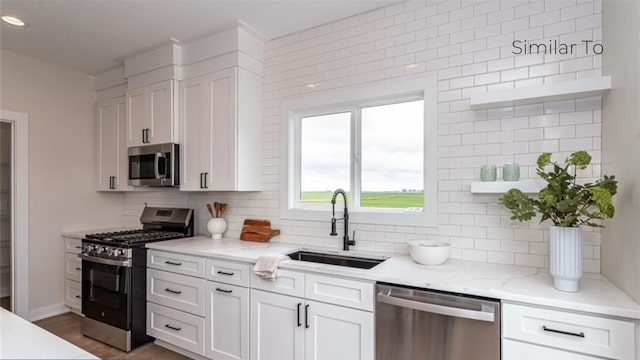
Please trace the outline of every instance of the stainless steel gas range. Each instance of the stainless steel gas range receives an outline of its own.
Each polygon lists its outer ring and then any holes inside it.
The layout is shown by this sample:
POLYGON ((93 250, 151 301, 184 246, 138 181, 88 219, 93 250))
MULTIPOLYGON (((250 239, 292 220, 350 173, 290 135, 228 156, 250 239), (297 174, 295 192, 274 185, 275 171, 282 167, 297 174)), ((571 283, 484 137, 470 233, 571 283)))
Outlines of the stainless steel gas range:
POLYGON ((128 351, 153 339, 146 335, 146 252, 145 243, 193 236, 194 226, 193 209, 145 207, 141 216, 142 229, 94 234, 87 234, 82 241, 82 251, 79 255, 82 259, 82 311, 85 316, 82 321, 82 333, 88 336, 123 350, 128 351))

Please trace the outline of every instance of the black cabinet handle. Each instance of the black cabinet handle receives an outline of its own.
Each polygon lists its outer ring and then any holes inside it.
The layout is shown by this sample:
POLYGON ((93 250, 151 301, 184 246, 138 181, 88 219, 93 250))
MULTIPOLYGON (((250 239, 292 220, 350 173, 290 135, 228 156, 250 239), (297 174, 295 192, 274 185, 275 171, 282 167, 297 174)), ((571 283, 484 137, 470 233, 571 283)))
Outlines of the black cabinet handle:
POLYGON ((79 246, 75 246, 76 249, 80 249, 83 247, 79 246))
POLYGON ((175 262, 169 261, 165 261, 165 264, 173 265, 177 266, 181 266, 183 264, 180 262, 175 262))
POLYGON ((297 325, 299 328, 302 324, 301 325, 300 312, 302 303, 298 303, 297 306, 297 325))
POLYGON ((176 331, 180 331, 182 329, 179 327, 175 327, 168 324, 166 324, 165 327, 176 331))
POLYGON ((306 304, 305 307, 305 328, 309 328, 310 326, 308 322, 308 314, 309 304, 306 304))
POLYGON ((83 298, 79 295, 74 296, 79 299, 83 298))
POLYGON ((165 291, 168 292, 175 294, 181 294, 182 292, 182 291, 170 289, 171 288, 166 288, 165 291))
POLYGON ((571 332, 549 328, 544 325, 542 327, 543 331, 545 331, 555 333, 572 336, 584 338, 585 336, 584 332, 578 332, 580 333, 572 332, 571 332))
POLYGON ((229 276, 233 276, 235 274, 232 272, 227 272, 221 271, 217 271, 218 274, 229 276))
POLYGON ((203 183, 203 181, 204 173, 200 173, 200 188, 202 189, 204 188, 203 183))
POLYGON ((76 266, 75 270, 79 271, 83 270, 81 268, 77 267, 76 266))
POLYGON ((217 291, 229 294, 230 293, 232 293, 232 290, 227 290, 219 288, 216 288, 216 292, 217 291))
POLYGON ((204 188, 207 189, 208 189, 207 181, 207 177, 208 173, 206 171, 204 174, 204 188))

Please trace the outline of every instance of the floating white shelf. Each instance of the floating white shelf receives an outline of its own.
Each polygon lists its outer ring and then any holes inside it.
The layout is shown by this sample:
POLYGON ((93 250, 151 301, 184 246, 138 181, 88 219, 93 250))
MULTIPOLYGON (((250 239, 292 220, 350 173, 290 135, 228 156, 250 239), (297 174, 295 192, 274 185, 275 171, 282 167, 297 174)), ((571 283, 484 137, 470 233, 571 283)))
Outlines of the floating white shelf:
POLYGON ((525 179, 527 180, 513 181, 501 181, 479 182, 471 182, 471 193, 504 193, 513 188, 517 188, 526 193, 538 193, 545 185, 545 181, 538 179, 525 179))
POLYGON ((583 79, 564 82, 532 86, 473 94, 470 99, 470 105, 472 110, 477 110, 491 108, 538 103, 548 101, 556 101, 581 98, 602 95, 611 88, 611 76, 583 79))
MULTIPOLYGON (((527 194, 537 193, 546 186, 546 181, 539 179, 525 179, 518 181, 503 181, 481 182, 472 182, 470 193, 500 194, 508 192, 511 188, 516 188, 527 194)), ((580 178, 576 181, 581 184, 590 183, 594 183, 597 179, 593 178, 580 178)))

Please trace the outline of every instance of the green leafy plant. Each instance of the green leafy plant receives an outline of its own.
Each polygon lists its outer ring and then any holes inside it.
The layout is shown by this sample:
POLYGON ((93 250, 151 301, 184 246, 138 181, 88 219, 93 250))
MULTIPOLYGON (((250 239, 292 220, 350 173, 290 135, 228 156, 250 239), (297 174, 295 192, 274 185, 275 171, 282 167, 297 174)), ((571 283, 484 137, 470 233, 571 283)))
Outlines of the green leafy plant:
POLYGON ((548 183, 538 194, 537 199, 528 196, 518 189, 511 189, 500 199, 500 203, 510 210, 512 214, 511 220, 530 221, 538 212, 541 216, 540 222, 551 220, 555 226, 572 227, 583 225, 595 227, 604 227, 594 221, 613 217, 615 212, 612 200, 617 191, 617 182, 614 176, 605 176, 594 183, 578 184, 576 180, 576 170, 584 170, 591 163, 591 156, 585 151, 578 151, 571 154, 565 161, 564 167, 551 160, 551 153, 546 152, 540 155, 537 160, 537 174, 548 183), (547 166, 553 169, 549 171, 544 171, 547 166))

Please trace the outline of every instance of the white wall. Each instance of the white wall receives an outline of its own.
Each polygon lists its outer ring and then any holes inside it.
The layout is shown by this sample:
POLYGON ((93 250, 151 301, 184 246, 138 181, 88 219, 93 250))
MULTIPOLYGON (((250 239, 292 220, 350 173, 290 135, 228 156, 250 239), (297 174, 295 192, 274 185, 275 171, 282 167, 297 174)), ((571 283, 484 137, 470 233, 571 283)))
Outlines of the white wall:
MULTIPOLYGON (((128 194, 125 199, 124 222, 136 225, 143 203, 193 206, 198 213, 199 232, 204 234, 205 202, 226 201, 230 203, 228 236, 237 238, 244 217, 268 218, 283 234, 273 240, 340 247, 341 238, 328 236, 330 228, 329 216, 325 222, 283 220, 279 218, 280 170, 280 108, 282 101, 337 89, 358 87, 433 74, 438 77, 438 227, 355 224, 357 243, 356 249, 406 253, 406 240, 435 239, 452 242, 452 258, 478 261, 548 267, 548 225, 513 223, 495 195, 474 195, 469 192, 471 181, 479 181, 479 169, 482 164, 520 163, 523 178, 535 177, 535 160, 542 151, 553 151, 562 159, 574 150, 589 150, 596 166, 581 175, 587 177, 600 175, 600 97, 479 111, 470 111, 469 98, 472 93, 598 76, 601 72, 600 56, 580 54, 566 55, 512 55, 512 40, 560 41, 579 44, 581 40, 601 40, 601 0, 522 0, 426 1, 404 2, 273 40, 266 44, 265 73, 263 84, 262 172, 263 192, 247 194, 184 194, 174 191, 151 194, 128 194), (320 83, 316 89, 305 87, 307 83, 320 83), (405 65, 414 63, 416 67, 408 70, 405 65)), ((584 235, 584 270, 600 272, 600 233, 587 230, 584 235)))
POLYGON ((119 226, 121 222, 122 197, 117 194, 101 194, 94 191, 94 106, 93 77, 49 63, 2 49, 1 58, 1 87, 0 108, 29 114, 29 179, 21 179, 17 181, 29 181, 29 263, 30 309, 32 313, 46 311, 47 307, 54 306, 63 302, 63 242, 60 236, 62 231, 119 226))
POLYGON ((619 193, 615 199, 616 215, 603 232, 604 239, 602 246, 602 273, 640 303, 640 261, 640 191, 640 137, 638 131, 640 127, 640 45, 640 2, 630 1, 604 1, 603 18, 603 39, 607 47, 603 57, 603 72, 613 77, 613 88, 603 100, 603 127, 602 131, 603 153, 603 172, 615 174, 619 182, 619 193))

